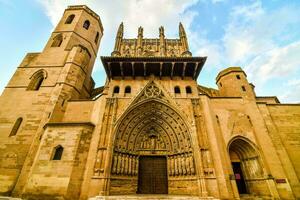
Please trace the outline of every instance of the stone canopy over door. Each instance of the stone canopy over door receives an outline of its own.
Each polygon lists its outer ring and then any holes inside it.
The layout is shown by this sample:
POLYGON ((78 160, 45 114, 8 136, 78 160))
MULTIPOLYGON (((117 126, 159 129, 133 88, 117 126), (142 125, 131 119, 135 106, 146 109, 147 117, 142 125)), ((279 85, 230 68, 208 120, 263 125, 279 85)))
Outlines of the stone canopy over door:
POLYGON ((180 184, 176 179, 186 177, 192 178, 195 177, 195 166, 191 139, 188 127, 182 117, 165 96, 161 89, 155 83, 151 82, 143 90, 123 115, 115 131, 114 149, 112 161, 110 190, 110 194, 119 193, 127 194, 142 193, 168 193, 170 185, 180 184), (143 181, 147 179, 147 174, 151 166, 161 174, 165 171, 167 173, 166 178, 160 176, 161 181, 152 180, 152 184, 149 182, 146 189, 143 181), (161 184, 160 188, 167 188, 161 190, 157 189, 153 189, 157 183, 161 184), (160 169, 153 167, 155 162, 164 169, 160 169), (149 168, 145 167, 145 162, 149 164, 149 168), (137 180, 143 176, 144 180, 137 180), (141 172, 138 170, 144 170, 141 172))

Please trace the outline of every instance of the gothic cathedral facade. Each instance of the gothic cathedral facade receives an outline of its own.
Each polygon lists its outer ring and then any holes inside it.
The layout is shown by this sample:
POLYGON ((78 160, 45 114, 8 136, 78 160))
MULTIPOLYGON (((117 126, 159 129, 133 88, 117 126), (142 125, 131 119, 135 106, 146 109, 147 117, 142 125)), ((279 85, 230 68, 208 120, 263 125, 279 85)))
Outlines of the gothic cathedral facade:
POLYGON ((197 84, 197 79, 207 57, 195 57, 191 54, 183 25, 179 23, 179 39, 165 39, 163 26, 159 28, 159 38, 143 38, 143 28, 139 27, 137 39, 126 39, 123 35, 123 23, 118 30, 112 55, 101 57, 107 77, 105 85, 96 89, 91 74, 103 33, 103 29, 100 17, 86 6, 68 6, 42 52, 38 53, 28 53, 10 80, 0 98, 0 195, 18 197, 26 199, 56 199, 77 200, 96 199, 102 196, 152 194, 185 195, 203 199, 239 199, 245 197, 272 199, 300 199, 300 104, 281 104, 276 97, 261 97, 255 95, 254 85, 248 82, 245 72, 239 67, 230 67, 220 72, 216 78, 217 89, 208 88, 197 84))

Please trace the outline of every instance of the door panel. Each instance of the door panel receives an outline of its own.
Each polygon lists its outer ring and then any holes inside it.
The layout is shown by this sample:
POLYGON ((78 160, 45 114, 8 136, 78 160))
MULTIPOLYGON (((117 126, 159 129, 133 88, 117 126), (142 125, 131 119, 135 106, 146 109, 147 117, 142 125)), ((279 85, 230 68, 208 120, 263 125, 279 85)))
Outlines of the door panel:
POLYGON ((139 160, 139 164, 138 185, 138 193, 145 194, 167 194, 168 192, 167 171, 167 162, 165 157, 151 156, 141 156, 139 160))
POLYGON ((232 165, 235 176, 236 182, 238 189, 238 190, 240 194, 244 194, 247 193, 246 186, 243 175, 241 167, 240 162, 232 162, 232 165))

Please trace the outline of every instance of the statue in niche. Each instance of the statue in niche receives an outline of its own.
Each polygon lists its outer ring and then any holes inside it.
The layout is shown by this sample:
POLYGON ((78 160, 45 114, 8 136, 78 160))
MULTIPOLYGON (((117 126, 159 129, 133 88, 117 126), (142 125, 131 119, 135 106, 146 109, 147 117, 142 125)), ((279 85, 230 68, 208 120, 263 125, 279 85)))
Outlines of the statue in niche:
POLYGON ((155 148, 156 150, 157 144, 156 146, 157 140, 157 136, 155 135, 151 135, 150 137, 149 135, 150 141, 150 149, 154 150, 155 148))

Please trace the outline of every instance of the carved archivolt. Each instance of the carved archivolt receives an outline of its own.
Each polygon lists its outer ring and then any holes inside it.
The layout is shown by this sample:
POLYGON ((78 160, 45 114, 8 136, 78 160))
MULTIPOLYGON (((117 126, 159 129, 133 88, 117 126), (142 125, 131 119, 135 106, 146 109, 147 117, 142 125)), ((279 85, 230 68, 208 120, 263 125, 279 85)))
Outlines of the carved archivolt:
POLYGON ((183 120, 173 109, 158 101, 153 100, 142 104, 129 112, 122 121, 118 129, 115 141, 115 149, 119 151, 135 152, 151 150, 161 150, 170 153, 176 153, 188 151, 191 151, 191 143, 187 128, 183 120))
POLYGON ((193 157, 191 140, 188 128, 181 116, 169 105, 160 99, 164 97, 162 90, 154 84, 149 84, 144 90, 137 101, 134 104, 124 116, 120 122, 116 132, 114 144, 114 152, 112 169, 112 173, 118 175, 137 175, 138 156, 143 155, 167 155, 169 176, 194 175, 195 173, 194 162, 193 157))
POLYGON ((261 158, 258 150, 255 146, 254 144, 253 144, 245 138, 238 136, 239 137, 234 137, 229 144, 228 148, 230 153, 232 151, 236 154, 240 160, 243 173, 247 181, 248 180, 260 178, 263 178, 264 174, 264 172, 261 158))

